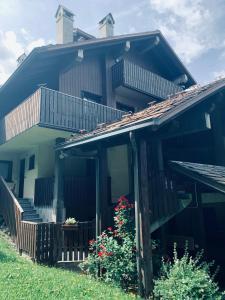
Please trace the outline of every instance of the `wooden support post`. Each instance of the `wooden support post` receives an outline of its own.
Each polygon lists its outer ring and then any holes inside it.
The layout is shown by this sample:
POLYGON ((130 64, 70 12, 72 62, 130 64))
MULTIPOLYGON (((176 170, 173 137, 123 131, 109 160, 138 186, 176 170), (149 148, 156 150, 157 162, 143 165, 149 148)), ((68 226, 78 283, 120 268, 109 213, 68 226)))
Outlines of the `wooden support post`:
POLYGON ((108 195, 107 188, 108 181, 107 180, 107 149, 103 147, 99 147, 98 152, 98 157, 96 160, 96 235, 99 235, 106 227, 108 225, 107 220, 108 195))
POLYGON ((64 183, 63 181, 64 175, 63 177, 64 167, 64 159, 60 159, 60 155, 59 151, 56 151, 55 156, 55 173, 54 190, 54 194, 53 207, 55 208, 56 212, 56 222, 63 222, 65 217, 64 208, 64 194, 63 187, 64 183))
POLYGON ((146 140, 142 139, 137 143, 135 136, 131 132, 131 142, 133 149, 133 153, 134 157, 133 161, 134 185, 135 209, 135 216, 136 238, 137 267, 138 277, 139 295, 142 297, 148 298, 152 292, 153 286, 153 278, 152 255, 151 235, 150 226, 149 194, 148 192, 149 182, 148 184, 147 150, 147 145, 146 140))
POLYGON ((99 158, 96 158, 96 192, 96 239, 101 233, 101 204, 100 187, 100 167, 99 158))

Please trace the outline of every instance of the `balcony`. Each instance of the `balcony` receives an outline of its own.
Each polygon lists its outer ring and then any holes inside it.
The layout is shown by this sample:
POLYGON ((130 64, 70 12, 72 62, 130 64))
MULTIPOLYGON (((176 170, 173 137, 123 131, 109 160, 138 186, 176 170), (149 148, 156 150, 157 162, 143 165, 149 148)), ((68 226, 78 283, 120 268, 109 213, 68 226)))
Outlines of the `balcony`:
POLYGON ((23 102, 3 118, 0 122, 0 144, 3 144, 18 135, 33 127, 38 126, 53 129, 73 132, 77 132, 82 129, 89 131, 96 128, 97 124, 109 122, 122 118, 123 112, 119 110, 93 102, 79 98, 46 88, 42 87, 37 90, 23 102))
POLYGON ((170 95, 174 94, 182 90, 182 88, 176 85, 172 82, 158 75, 153 73, 150 71, 139 66, 138 65, 127 60, 122 60, 115 64, 112 68, 112 74, 113 88, 119 91, 123 92, 120 88, 130 89, 152 97, 156 98, 160 100, 165 99, 170 95))

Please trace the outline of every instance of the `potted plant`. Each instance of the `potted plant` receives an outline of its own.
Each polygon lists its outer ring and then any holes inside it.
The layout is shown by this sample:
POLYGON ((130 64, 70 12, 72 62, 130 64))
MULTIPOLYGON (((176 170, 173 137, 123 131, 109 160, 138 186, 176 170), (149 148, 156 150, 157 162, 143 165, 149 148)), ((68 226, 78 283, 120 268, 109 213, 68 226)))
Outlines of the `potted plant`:
POLYGON ((67 218, 62 226, 64 229, 69 229, 67 230, 74 229, 76 227, 77 227, 78 222, 77 221, 75 218, 71 217, 70 217, 68 218, 67 218))

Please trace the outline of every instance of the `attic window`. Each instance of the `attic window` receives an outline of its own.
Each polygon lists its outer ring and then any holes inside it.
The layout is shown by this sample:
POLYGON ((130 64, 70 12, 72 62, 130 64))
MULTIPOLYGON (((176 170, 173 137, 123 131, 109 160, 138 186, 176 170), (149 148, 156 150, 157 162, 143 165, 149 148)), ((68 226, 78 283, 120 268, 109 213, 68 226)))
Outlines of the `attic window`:
POLYGON ((33 155, 29 157, 29 168, 27 169, 32 170, 35 168, 35 155, 33 155))

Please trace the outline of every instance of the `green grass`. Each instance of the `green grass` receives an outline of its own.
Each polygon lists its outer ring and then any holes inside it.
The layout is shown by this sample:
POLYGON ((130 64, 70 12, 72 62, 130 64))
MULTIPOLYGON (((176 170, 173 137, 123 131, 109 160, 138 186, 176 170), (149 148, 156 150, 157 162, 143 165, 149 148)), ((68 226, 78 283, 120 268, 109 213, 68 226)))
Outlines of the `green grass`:
POLYGON ((51 268, 35 264, 25 258, 19 256, 10 243, 4 234, 0 232, 0 299, 3 300, 37 300, 49 300, 53 299, 68 300, 96 299, 113 300, 113 299, 120 300, 125 300, 134 299, 135 296, 126 294, 118 288, 102 283, 87 276, 64 270, 55 268, 51 268))

